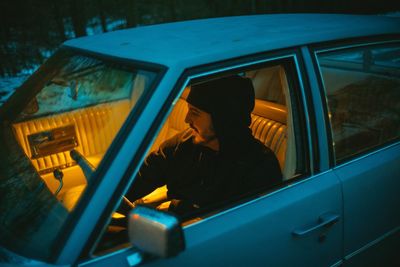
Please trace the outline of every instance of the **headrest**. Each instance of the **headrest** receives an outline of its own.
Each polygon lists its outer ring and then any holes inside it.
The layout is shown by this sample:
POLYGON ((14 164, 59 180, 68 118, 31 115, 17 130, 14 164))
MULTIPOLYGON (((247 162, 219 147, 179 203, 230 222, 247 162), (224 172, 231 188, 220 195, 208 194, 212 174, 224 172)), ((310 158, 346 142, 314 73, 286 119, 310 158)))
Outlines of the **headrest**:
POLYGON ((283 124, 287 124, 287 110, 286 106, 263 100, 256 99, 255 102, 255 107, 252 113, 259 116, 271 119, 272 120, 279 122, 283 124))

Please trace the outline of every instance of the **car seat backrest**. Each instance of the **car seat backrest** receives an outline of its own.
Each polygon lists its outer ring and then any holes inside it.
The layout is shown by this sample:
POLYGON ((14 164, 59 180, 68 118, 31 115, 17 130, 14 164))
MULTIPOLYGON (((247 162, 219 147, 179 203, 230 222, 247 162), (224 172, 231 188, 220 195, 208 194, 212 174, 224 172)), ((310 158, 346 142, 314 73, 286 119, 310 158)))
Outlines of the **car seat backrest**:
POLYGON ((254 137, 260 141, 274 152, 279 161, 282 172, 284 170, 284 166, 286 153, 287 139, 287 126, 286 122, 287 110, 285 106, 266 101, 260 100, 256 100, 254 109, 252 113, 252 122, 250 127, 252 131, 254 137))

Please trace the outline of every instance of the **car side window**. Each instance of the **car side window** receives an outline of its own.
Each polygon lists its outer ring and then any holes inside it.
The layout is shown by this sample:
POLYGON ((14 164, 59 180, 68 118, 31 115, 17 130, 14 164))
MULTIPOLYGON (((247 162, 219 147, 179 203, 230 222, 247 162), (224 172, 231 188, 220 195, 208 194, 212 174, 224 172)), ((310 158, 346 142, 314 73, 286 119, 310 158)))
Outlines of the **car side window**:
MULTIPOLYGON (((254 92, 254 107, 250 115, 251 120, 248 126, 254 138, 272 152, 276 159, 282 174, 281 182, 288 180, 296 176, 306 173, 304 159, 304 142, 295 133, 301 133, 299 113, 293 115, 293 110, 298 110, 298 106, 294 109, 293 105, 297 105, 293 91, 290 87, 294 86, 292 82, 293 77, 288 77, 289 64, 277 64, 243 71, 235 73, 221 74, 209 78, 205 77, 197 80, 189 80, 189 85, 184 89, 152 145, 147 158, 142 167, 147 164, 151 166, 151 157, 155 155, 163 155, 168 151, 164 149, 166 142, 191 128, 201 132, 201 126, 191 121, 190 116, 198 116, 197 112, 193 111, 190 107, 197 104, 197 100, 193 102, 188 99, 193 87, 216 80, 224 80, 227 76, 238 75, 251 81, 254 92)), ((168 210, 172 202, 165 202, 171 195, 166 192, 174 187, 167 182, 167 186, 161 187, 140 199, 138 203, 150 204, 160 209, 168 210)), ((227 121, 237 116, 231 110, 229 113, 229 99, 234 97, 227 92, 217 104, 221 110, 225 108, 224 115, 227 121)), ((171 171, 171 165, 178 169, 183 168, 185 163, 180 162, 175 166, 175 161, 172 161, 165 166, 166 172, 171 171)), ((222 194, 228 190, 229 184, 218 189, 222 194)), ((174 175, 179 175, 180 171, 172 171, 174 175)), ((241 107, 236 104, 235 109, 241 107)), ((204 109, 210 108, 206 105, 204 109)), ((217 90, 222 88, 212 88, 217 90)))
MULTIPOLYGON (((136 204, 149 205, 159 210, 170 211, 179 216, 184 226, 214 215, 233 206, 258 197, 278 188, 288 180, 300 176, 305 177, 308 173, 304 121, 299 94, 300 90, 294 90, 299 86, 295 70, 294 61, 288 59, 281 62, 270 63, 260 66, 219 73, 194 79, 188 78, 188 85, 174 102, 166 119, 150 147, 145 160, 119 207, 113 214, 113 218, 94 252, 95 256, 126 241, 124 222, 126 199, 136 204), (236 109, 243 108, 241 103, 247 101, 244 94, 232 105, 234 91, 232 87, 218 87, 207 88, 211 84, 224 85, 223 81, 234 76, 241 82, 239 76, 250 84, 249 88, 254 94, 254 108, 248 111, 248 121, 245 127, 253 147, 245 157, 235 152, 240 144, 234 143, 233 155, 228 155, 228 159, 222 158, 223 148, 217 152, 195 142, 206 136, 201 134, 207 130, 201 113, 206 110, 216 118, 223 113, 224 121, 219 123, 236 120, 236 109), (265 161, 258 153, 265 148, 270 158, 265 161), (203 99, 202 93, 214 96, 214 101, 208 96, 203 99), (274 168, 281 172, 274 177, 274 168), (240 183, 241 190, 236 190, 236 183, 240 183), (271 180, 267 187, 263 181, 271 180), (221 94, 215 93, 215 90, 220 90, 221 94), (265 167, 269 164, 275 168, 265 167), (247 178, 240 182, 242 176, 247 178), (187 150, 195 155, 187 154, 187 150), (148 184, 145 179, 151 180, 148 184)), ((221 134, 216 129, 217 138, 223 138, 221 134)), ((235 126, 230 131, 241 130, 235 126)), ((239 139, 245 142, 249 139, 239 139)), ((133 206, 129 205, 128 210, 133 206)))
POLYGON ((400 135, 400 44, 390 44, 365 46, 335 51, 323 52, 317 54, 318 61, 327 98, 328 112, 331 124, 333 144, 336 162, 340 163, 354 156, 365 152, 389 142, 399 139, 400 135))

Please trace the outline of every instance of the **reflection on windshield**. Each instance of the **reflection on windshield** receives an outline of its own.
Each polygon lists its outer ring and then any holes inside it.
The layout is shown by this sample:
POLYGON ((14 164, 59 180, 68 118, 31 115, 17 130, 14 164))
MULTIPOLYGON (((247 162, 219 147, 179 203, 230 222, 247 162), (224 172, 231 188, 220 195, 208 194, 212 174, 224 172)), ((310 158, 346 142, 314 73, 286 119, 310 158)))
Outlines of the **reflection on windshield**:
MULTIPOLYGON (((38 104, 38 110, 34 113, 35 116, 55 113, 87 106, 130 97, 133 86, 133 82, 138 73, 126 70, 116 69, 111 66, 107 66, 106 64, 95 59, 84 58, 80 56, 72 56, 58 74, 49 81, 37 95, 35 99, 38 104)), ((19 119, 23 119, 32 117, 33 113, 24 111, 19 119)))
POLYGON ((52 251, 53 243, 88 183, 92 181, 92 175, 130 112, 134 108, 145 92, 149 90, 155 81, 156 73, 101 60, 67 51, 61 51, 30 79, 29 86, 24 89, 25 94, 18 103, 26 103, 14 120, 4 119, 0 129, 0 224, 0 244, 23 255, 39 259, 47 259, 52 251))

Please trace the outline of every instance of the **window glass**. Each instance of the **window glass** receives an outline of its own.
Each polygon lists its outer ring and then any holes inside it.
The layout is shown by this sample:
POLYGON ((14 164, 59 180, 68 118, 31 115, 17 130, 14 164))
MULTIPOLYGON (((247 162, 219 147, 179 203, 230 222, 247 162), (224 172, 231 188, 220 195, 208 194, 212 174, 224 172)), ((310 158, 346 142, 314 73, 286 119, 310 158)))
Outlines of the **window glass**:
POLYGON ((295 86, 294 79, 289 83, 288 73, 293 74, 291 64, 286 63, 246 69, 236 73, 224 73, 189 81, 189 85, 177 99, 149 150, 148 154, 133 182, 122 200, 119 208, 113 213, 111 221, 96 248, 95 255, 124 243, 129 246, 126 230, 126 215, 132 207, 138 204, 149 205, 157 209, 172 212, 180 218, 184 226, 201 220, 228 208, 266 193, 292 178, 306 173, 304 144, 301 138, 304 134, 299 113, 293 114, 293 110, 299 110, 296 93, 290 86, 295 86))
POLYGON ((269 67, 246 72, 246 76, 252 79, 253 85, 254 85, 256 98, 259 99, 264 100, 283 105, 285 105, 286 100, 284 87, 287 82, 286 79, 284 70, 282 66, 278 65, 278 66, 269 67))
POLYGON ((397 43, 388 45, 359 47, 332 52, 318 53, 318 60, 327 97, 328 108, 332 131, 333 143, 336 161, 340 162, 353 156, 399 138, 400 134, 400 47, 397 43))
POLYGON ((73 109, 83 108, 88 106, 116 100, 128 99, 133 88, 134 77, 138 74, 136 72, 128 71, 109 66, 96 59, 79 56, 70 57, 70 59, 59 73, 37 94, 36 98, 38 109, 35 113, 31 114, 25 112, 21 114, 22 118, 36 117, 54 113, 58 113, 73 109))
POLYGON ((13 114, 6 118, 1 118, 0 137, 0 244, 5 247, 18 253, 32 258, 45 260, 49 258, 56 243, 56 238, 88 183, 92 182, 92 175, 130 112, 136 105, 143 95, 154 84, 157 73, 104 60, 67 50, 61 50, 55 55, 26 82, 14 98, 13 114))

